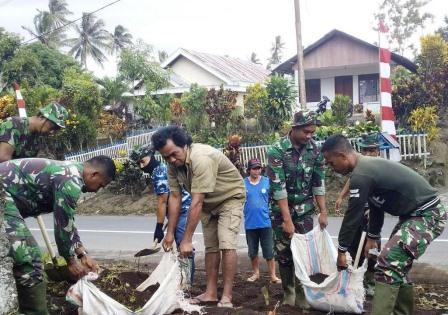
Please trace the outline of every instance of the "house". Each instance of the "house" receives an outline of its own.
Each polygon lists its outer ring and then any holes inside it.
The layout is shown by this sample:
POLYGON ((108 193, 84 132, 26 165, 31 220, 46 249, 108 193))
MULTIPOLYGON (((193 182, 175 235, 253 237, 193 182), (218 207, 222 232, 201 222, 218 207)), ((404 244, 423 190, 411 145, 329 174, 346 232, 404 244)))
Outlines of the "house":
MULTIPOLYGON (((379 113, 380 109, 379 74, 379 51, 378 47, 341 31, 335 29, 304 49, 304 65, 307 108, 314 109, 324 95, 333 101, 336 94, 348 95, 354 104, 362 104, 372 109, 373 112, 379 113)), ((297 55, 277 66, 273 71, 274 73, 290 75, 295 77, 296 86, 298 84, 297 55)), ((416 65, 405 57, 391 53, 391 65, 392 71, 398 64, 413 72, 417 71, 416 65)))
MULTIPOLYGON (((199 85, 208 89, 219 89, 222 84, 224 89, 233 91, 238 93, 236 106, 243 106, 243 102, 247 87, 257 82, 265 81, 269 75, 269 71, 257 64, 236 58, 203 53, 181 48, 167 58, 167 60, 160 66, 170 72, 170 87, 153 92, 155 95, 166 94, 175 94, 180 95, 185 92, 189 91, 191 84, 197 83, 199 85)), ((141 88, 135 95, 144 94, 141 88)))

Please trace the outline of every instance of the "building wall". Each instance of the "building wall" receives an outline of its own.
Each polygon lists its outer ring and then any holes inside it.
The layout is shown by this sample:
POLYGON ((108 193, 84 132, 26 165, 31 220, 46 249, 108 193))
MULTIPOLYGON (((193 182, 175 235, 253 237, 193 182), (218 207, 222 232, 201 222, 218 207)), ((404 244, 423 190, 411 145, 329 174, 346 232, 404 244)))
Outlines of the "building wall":
POLYGON ((171 67, 172 71, 190 83, 196 83, 200 85, 206 86, 213 85, 220 85, 226 83, 221 80, 207 71, 182 56, 173 63, 171 67))

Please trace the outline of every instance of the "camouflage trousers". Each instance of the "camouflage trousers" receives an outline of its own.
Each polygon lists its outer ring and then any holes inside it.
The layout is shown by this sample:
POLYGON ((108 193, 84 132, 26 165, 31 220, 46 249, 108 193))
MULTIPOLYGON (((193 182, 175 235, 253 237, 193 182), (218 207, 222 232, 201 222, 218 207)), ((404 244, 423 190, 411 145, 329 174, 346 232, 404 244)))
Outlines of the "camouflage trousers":
POLYGON ((23 286, 31 287, 43 281, 43 272, 41 258, 41 253, 38 245, 27 226, 12 198, 6 194, 5 201, 5 207, 4 220, 7 237, 8 237, 10 244, 9 256, 13 259, 13 273, 17 283, 23 286))
MULTIPOLYGON (((274 245, 274 252, 275 258, 279 265, 285 266, 289 266, 293 265, 292 253, 290 248, 291 240, 288 235, 284 233, 282 225, 283 223, 283 218, 281 213, 274 213, 271 217, 272 227, 273 231, 274 245)), ((305 234, 313 229, 313 219, 312 212, 299 216, 294 212, 292 214, 292 220, 295 227, 295 233, 305 234)))
POLYGON ((375 279, 380 282, 395 285, 399 285, 410 282, 408 275, 413 263, 414 259, 418 259, 425 251, 430 243, 442 233, 446 223, 447 218, 447 214, 443 206, 441 204, 425 210, 417 216, 400 217, 400 220, 395 227, 388 242, 385 245, 378 258, 375 275, 375 279))

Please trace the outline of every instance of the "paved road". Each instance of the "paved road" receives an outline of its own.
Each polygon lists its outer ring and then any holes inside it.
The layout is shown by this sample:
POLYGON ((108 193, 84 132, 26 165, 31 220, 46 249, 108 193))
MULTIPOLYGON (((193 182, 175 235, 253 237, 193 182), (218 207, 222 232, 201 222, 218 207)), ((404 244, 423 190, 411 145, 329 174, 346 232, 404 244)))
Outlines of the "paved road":
MULTIPOLYGON (((150 247, 153 239, 153 231, 155 224, 155 216, 76 216, 76 223, 83 242, 92 255, 99 258, 116 258, 129 259, 137 251, 145 247, 150 247)), ((425 262, 435 266, 442 267, 448 270, 448 227, 439 238, 432 244, 424 255, 420 258, 419 262, 425 262)), ((341 224, 342 218, 335 218, 331 217, 328 228, 335 241, 341 224)), ((29 218, 26 221, 33 234, 41 245, 45 245, 41 236, 35 219, 29 218)), ((202 252, 204 248, 202 237, 202 230, 199 224, 194 237, 195 247, 198 252, 202 252)), ((385 224, 383 230, 383 236, 388 237, 396 221, 396 218, 386 217, 385 224)), ((246 255, 246 241, 243 226, 239 238, 239 247, 241 255, 246 255)), ((53 239, 52 218, 52 214, 43 216, 51 239, 53 239)))

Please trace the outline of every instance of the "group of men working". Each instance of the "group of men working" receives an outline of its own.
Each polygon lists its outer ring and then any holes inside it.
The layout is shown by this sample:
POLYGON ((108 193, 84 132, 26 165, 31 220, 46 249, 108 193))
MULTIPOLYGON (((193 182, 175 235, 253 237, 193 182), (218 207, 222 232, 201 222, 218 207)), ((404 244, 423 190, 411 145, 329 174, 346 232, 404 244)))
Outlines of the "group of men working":
MULTIPOLYGON (((422 255, 430 242, 441 234, 446 222, 446 213, 434 189, 420 176, 401 164, 378 158, 359 155, 343 135, 330 136, 320 149, 312 138, 319 122, 314 112, 298 112, 294 116, 291 130, 287 136, 274 143, 268 151, 267 175, 269 179, 269 213, 273 234, 273 248, 279 268, 284 295, 283 303, 306 309, 308 307, 301 284, 295 276, 290 246, 293 233, 305 233, 311 230, 316 205, 319 211, 318 224, 324 229, 328 223, 325 196, 325 162, 338 173, 346 175, 351 173, 346 191, 341 196, 349 195, 348 205, 339 235, 337 266, 339 270, 347 269, 346 252, 358 244, 354 240, 359 233, 359 227, 365 225, 368 233, 364 254, 368 258, 370 249, 377 249, 385 212, 401 218, 379 256, 375 268, 375 289, 372 314, 413 314, 413 288, 407 277, 413 261, 422 255)), ((205 249, 206 291, 193 299, 192 303, 216 302, 219 307, 232 307, 232 292, 237 263, 238 236, 244 208, 247 188, 239 171, 221 151, 210 146, 193 142, 191 137, 180 127, 170 126, 160 129, 152 136, 152 145, 133 153, 131 157, 143 170, 151 175, 158 201, 155 240, 161 241, 164 250, 171 250, 175 241, 180 256, 194 260, 193 235, 198 223, 202 223, 205 249), (223 287, 222 296, 218 299, 217 284, 220 264, 222 265, 223 287), (154 155, 157 150, 168 165, 156 161, 154 155), (168 228, 165 236, 162 228, 166 215, 168 219, 168 228)), ((67 260, 70 272, 78 278, 88 271, 97 269, 97 263, 88 256, 74 225, 74 210, 81 191, 96 191, 110 182, 115 177, 115 168, 112 160, 106 157, 98 157, 83 163, 54 161, 41 159, 21 159, 0 164, 0 175, 6 197, 5 214, 6 231, 11 242, 10 254, 14 260, 14 273, 19 294, 20 310, 26 314, 47 314, 45 299, 45 285, 38 247, 23 221, 24 217, 55 211, 55 236, 60 254, 67 260)), ((14 149, 19 143, 0 137, 0 155, 6 143, 14 149)), ((60 115, 57 126, 63 127, 63 115, 60 115)), ((249 165, 249 172, 261 165, 249 165)), ((10 158, 27 156, 10 154, 10 158)), ((43 114, 48 121, 56 122, 49 117, 43 114)), ((370 150, 377 144, 365 146, 370 150)), ((337 208, 342 204, 338 199, 337 208)), ((275 280, 275 272, 270 279, 275 280)))

